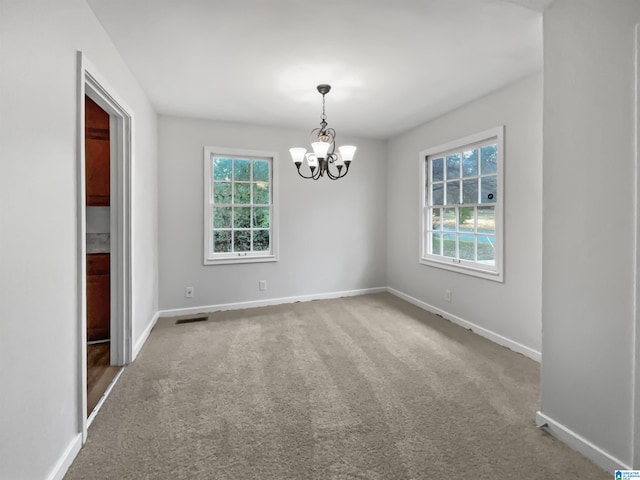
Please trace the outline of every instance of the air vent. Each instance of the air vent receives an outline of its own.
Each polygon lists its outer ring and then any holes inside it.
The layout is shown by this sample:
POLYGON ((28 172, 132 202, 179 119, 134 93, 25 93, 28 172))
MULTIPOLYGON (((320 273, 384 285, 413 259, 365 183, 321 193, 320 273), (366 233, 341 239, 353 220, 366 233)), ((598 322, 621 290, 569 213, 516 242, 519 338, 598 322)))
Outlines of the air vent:
POLYGON ((184 319, 180 319, 175 322, 176 325, 190 323, 203 322, 208 320, 208 317, 204 316, 206 317, 200 317, 184 319))

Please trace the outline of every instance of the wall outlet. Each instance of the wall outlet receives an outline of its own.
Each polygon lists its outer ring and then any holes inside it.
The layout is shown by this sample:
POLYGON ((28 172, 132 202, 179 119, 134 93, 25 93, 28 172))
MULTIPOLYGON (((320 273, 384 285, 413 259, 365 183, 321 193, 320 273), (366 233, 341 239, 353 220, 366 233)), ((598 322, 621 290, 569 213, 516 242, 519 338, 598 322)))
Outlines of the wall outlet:
POLYGON ((447 289, 445 291, 445 299, 447 302, 451 302, 452 300, 452 294, 451 290, 447 289))
POLYGON ((194 287, 186 287, 185 290, 185 298, 193 298, 194 296, 194 287))
POLYGON ((267 281, 265 280, 259 280, 259 290, 262 291, 266 291, 267 289, 267 281))

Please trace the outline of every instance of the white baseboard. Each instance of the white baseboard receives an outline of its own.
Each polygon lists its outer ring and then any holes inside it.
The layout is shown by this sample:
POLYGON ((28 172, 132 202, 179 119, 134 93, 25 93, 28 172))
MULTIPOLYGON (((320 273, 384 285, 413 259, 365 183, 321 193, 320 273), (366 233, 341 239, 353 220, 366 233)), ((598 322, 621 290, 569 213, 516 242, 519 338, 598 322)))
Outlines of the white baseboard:
POLYGON ((161 317, 165 317, 222 311, 243 309, 300 302, 304 302, 322 299, 330 299, 368 294, 387 292, 387 287, 377 287, 364 289, 306 295, 300 296, 284 297, 269 299, 244 302, 230 303, 186 308, 162 310, 157 313, 161 317))
POLYGON ((151 321, 140 337, 135 344, 133 348, 132 357, 132 362, 136 359, 142 348, 144 344, 148 338, 152 330, 156 324, 159 317, 160 312, 156 312, 151 321))
POLYGON ((47 480, 62 480, 70 466, 82 447, 82 434, 78 433, 72 440, 51 471, 51 473, 47 476, 47 480))
POLYGON ((465 328, 469 329, 477 334, 509 349, 518 353, 520 353, 537 362, 541 362, 541 352, 538 351, 475 324, 420 300, 389 287, 388 286, 387 291, 392 294, 427 311, 437 314, 450 321, 465 328))
POLYGON ((570 429, 556 421, 539 411, 536 414, 536 422, 537 426, 543 429, 558 439, 583 455, 605 470, 612 473, 616 470, 631 470, 632 468, 620 460, 614 457, 570 429))

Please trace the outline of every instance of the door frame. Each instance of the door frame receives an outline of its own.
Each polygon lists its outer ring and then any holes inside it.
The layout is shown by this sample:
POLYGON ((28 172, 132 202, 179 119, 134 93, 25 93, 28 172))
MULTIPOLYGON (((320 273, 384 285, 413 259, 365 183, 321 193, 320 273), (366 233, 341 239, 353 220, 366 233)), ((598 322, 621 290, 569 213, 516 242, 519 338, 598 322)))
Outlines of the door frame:
POLYGON ((86 241, 85 134, 85 94, 89 97, 110 115, 110 213, 111 321, 111 365, 128 365, 132 360, 132 314, 133 308, 132 285, 132 174, 133 152, 133 112, 80 50, 77 55, 78 66, 77 133, 77 206, 78 246, 77 250, 78 282, 78 420, 82 435, 82 443, 86 443, 88 423, 87 410, 86 311, 86 241))

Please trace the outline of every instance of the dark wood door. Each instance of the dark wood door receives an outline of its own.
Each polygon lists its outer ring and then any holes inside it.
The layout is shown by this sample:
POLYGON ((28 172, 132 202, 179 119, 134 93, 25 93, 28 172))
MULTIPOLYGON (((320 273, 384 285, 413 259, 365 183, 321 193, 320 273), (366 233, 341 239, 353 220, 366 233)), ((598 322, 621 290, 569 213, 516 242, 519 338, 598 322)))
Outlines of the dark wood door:
POLYGON ((105 340, 110 338, 110 255, 106 253, 88 254, 87 259, 87 340, 92 341, 105 340))
POLYGON ((110 145, 109 114, 88 97, 85 97, 85 147, 86 205, 91 206, 109 206, 110 202, 110 145))

